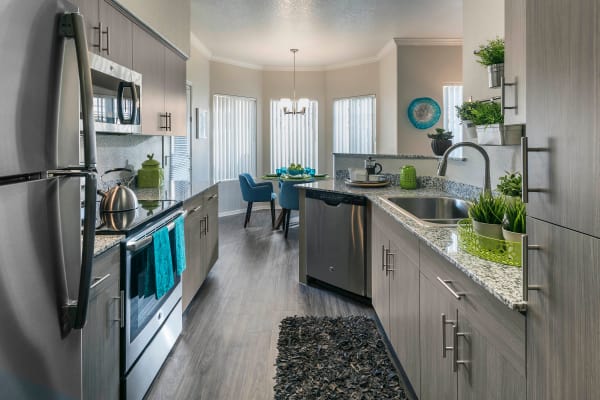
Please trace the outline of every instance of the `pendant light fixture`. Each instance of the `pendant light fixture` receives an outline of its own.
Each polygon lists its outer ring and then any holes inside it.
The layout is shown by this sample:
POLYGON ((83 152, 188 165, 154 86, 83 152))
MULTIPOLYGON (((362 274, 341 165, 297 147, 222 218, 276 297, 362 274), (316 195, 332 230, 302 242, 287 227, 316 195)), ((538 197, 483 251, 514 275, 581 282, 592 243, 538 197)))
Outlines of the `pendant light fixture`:
POLYGON ((294 115, 299 114, 305 114, 309 101, 307 98, 296 99, 296 76, 295 63, 296 53, 300 50, 296 49, 289 49, 293 54, 293 99, 285 98, 280 99, 281 105, 283 109, 284 114, 290 114, 294 115))

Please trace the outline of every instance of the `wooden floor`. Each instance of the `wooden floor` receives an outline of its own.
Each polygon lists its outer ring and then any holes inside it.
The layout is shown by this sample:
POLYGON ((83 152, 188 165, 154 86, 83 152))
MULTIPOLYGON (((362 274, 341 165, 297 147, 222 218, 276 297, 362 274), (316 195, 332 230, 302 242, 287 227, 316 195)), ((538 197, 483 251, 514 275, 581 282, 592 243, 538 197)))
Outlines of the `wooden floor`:
POLYGON ((248 228, 243 229, 244 215, 221 218, 219 259, 184 316, 182 335, 150 390, 146 399, 196 399, 217 400, 272 399, 275 370, 274 365, 279 321, 287 316, 300 315, 375 315, 372 308, 324 290, 299 284, 298 279, 298 229, 291 226, 287 242, 280 231, 270 230, 270 212, 254 212, 248 228))

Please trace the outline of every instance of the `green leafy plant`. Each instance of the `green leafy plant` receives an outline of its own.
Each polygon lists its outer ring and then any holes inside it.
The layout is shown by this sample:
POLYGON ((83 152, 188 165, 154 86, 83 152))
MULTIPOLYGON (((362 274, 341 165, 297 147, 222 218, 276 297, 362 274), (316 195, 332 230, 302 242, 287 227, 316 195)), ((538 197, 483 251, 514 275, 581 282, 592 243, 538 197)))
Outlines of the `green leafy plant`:
POLYGON ((437 139, 448 140, 453 138, 453 135, 451 131, 447 131, 444 129, 440 128, 436 128, 436 133, 429 133, 427 134, 428 138, 433 139, 437 139))
POLYGON ((480 59, 476 60, 481 64, 485 66, 504 63, 504 54, 505 46, 504 39, 499 38, 487 41, 489 42, 485 45, 480 45, 479 49, 473 53, 480 59))
POLYGON ((505 175, 499 178, 499 183, 497 186, 497 190, 504 195, 509 196, 520 197, 522 193, 522 175, 518 172, 511 173, 507 171, 505 175))
POLYGON ((478 199, 474 201, 472 206, 469 209, 469 216, 476 221, 489 224, 501 224, 503 223, 506 206, 505 198, 499 197, 495 197, 488 193, 483 192, 478 199))
POLYGON ((519 199, 514 202, 507 204, 505 213, 504 228, 509 231, 522 234, 526 233, 526 207, 524 203, 519 199))
POLYGON ((472 115, 473 117, 472 111, 473 109, 478 107, 480 102, 475 101, 473 102, 469 102, 469 101, 464 103, 460 106, 456 106, 457 117, 462 121, 464 121, 468 120, 472 121, 472 115))
POLYGON ((503 123, 504 120, 501 109, 501 105, 496 102, 490 101, 488 102, 476 102, 471 109, 471 121, 476 125, 483 125, 485 126, 493 124, 503 123))

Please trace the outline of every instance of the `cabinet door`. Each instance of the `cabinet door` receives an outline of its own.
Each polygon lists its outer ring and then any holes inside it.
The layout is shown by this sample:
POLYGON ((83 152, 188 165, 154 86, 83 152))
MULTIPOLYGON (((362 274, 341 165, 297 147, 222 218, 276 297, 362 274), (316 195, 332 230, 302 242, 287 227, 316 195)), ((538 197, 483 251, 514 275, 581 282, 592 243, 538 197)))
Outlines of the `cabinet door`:
POLYGON ((445 359, 442 352, 444 337, 447 347, 452 347, 452 328, 451 324, 442 325, 442 313, 446 316, 448 320, 457 320, 458 314, 456 302, 448 295, 440 285, 430 281, 425 275, 420 274, 420 327, 421 379, 420 400, 451 400, 457 398, 457 375, 453 372, 452 351, 447 351, 445 359))
POLYGON ((516 109, 509 109, 505 110, 504 122, 506 125, 526 123, 526 27, 526 0, 505 0, 505 53, 504 74, 505 82, 516 84, 512 86, 506 86, 505 91, 505 106, 509 107, 516 106, 516 109))
POLYGON ((185 86, 186 80, 186 61, 170 50, 165 48, 165 111, 170 114, 169 120, 170 129, 166 134, 178 136, 184 136, 187 134, 186 113, 186 90, 185 86))
POLYGON ((72 3, 78 6, 80 12, 84 17, 86 28, 86 37, 88 44, 88 50, 98 54, 100 54, 100 33, 98 28, 99 26, 99 1, 103 0, 72 0, 72 3))
POLYGON ((165 50, 164 46, 139 27, 135 25, 133 27, 133 69, 142 74, 141 117, 142 133, 152 135, 161 135, 166 133, 165 129, 167 122, 165 116, 165 104, 164 100, 165 86, 165 50))
POLYGON ((206 276, 218 258, 218 239, 219 235, 218 224, 218 200, 217 185, 211 190, 210 188, 205 198, 206 210, 206 254, 205 256, 206 260, 205 265, 206 269, 205 276, 206 276))
POLYGON ((389 249, 389 240, 385 240, 382 230, 378 224, 376 215, 374 210, 373 214, 374 216, 371 228, 372 241, 372 261, 371 265, 372 299, 372 304, 383 327, 386 333, 390 333, 389 308, 389 284, 388 273, 385 266, 385 258, 386 250, 389 249))
POLYGON ((598 47, 600 12, 597 0, 527 0, 527 133, 530 147, 550 148, 548 152, 529 153, 529 187, 547 190, 540 193, 529 193, 528 215, 584 233, 600 237, 600 213, 597 208, 600 203, 600 187, 597 183, 600 166, 600 126, 597 115, 598 111, 600 80, 599 52, 598 47))
POLYGON ((504 356, 501 351, 490 338, 481 331, 477 323, 482 321, 474 321, 467 313, 460 309, 457 333, 458 353, 458 360, 465 363, 458 364, 458 399, 465 400, 502 400, 506 399, 525 400, 526 396, 526 379, 524 375, 520 374, 504 356))
POLYGON ((118 246, 94 260, 93 273, 93 280, 88 307, 87 322, 83 331, 82 351, 83 365, 83 391, 85 399, 119 399, 119 368, 120 310, 119 269, 120 264, 119 250, 118 246))
POLYGON ((184 311, 190 303, 200 287, 205 276, 205 264, 204 257, 205 247, 203 234, 205 219, 204 206, 202 202, 188 209, 188 214, 185 220, 186 260, 186 269, 183 274, 182 279, 182 306, 184 311))
POLYGON ((416 249, 418 255, 418 239, 395 223, 396 234, 390 235, 390 253, 389 262, 391 270, 389 274, 390 290, 389 312, 390 318, 390 323, 389 339, 418 397, 420 388, 420 363, 419 340, 419 274, 418 259, 416 264, 407 253, 416 249))
POLYGON ((102 55, 128 68, 132 68, 132 49, 133 23, 127 18, 104 0, 99 0, 100 10, 100 20, 103 25, 103 29, 106 33, 102 34, 103 48, 102 55))
POLYGON ((600 298, 597 294, 600 290, 600 258, 600 239, 527 217, 527 226, 530 245, 541 245, 541 250, 529 251, 529 284, 542 286, 540 291, 530 291, 527 314, 527 396, 528 400, 579 399, 600 399, 600 349, 599 345, 600 331, 600 298))

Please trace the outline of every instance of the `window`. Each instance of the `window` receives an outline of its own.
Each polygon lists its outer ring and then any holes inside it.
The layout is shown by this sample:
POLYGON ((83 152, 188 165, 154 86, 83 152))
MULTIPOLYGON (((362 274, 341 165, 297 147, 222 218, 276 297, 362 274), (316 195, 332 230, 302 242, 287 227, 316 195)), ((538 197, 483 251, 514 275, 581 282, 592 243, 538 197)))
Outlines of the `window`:
POLYGON ((375 146, 375 128, 376 122, 375 95, 368 95, 334 100, 333 107, 333 151, 337 153, 354 153, 373 154, 375 146))
POLYGON ((256 142, 257 138, 256 125, 256 99, 252 98, 224 95, 213 95, 213 152, 214 156, 213 175, 215 182, 226 180, 238 179, 239 174, 245 172, 256 175, 256 142))
POLYGON ((186 136, 179 136, 171 137, 170 146, 170 166, 169 170, 170 180, 191 182, 191 133, 192 129, 191 124, 191 109, 192 105, 191 101, 192 91, 192 87, 186 84, 186 136))
MULTIPOLYGON (((443 127, 444 129, 453 133, 453 143, 457 143, 463 141, 462 127, 461 122, 457 115, 456 106, 459 106, 463 104, 463 85, 448 85, 443 87, 443 101, 444 105, 443 120, 443 127)), ((457 149, 458 153, 461 149, 457 149)))
POLYGON ((318 170, 318 102, 314 100, 310 100, 307 108, 305 114, 284 114, 279 100, 271 100, 270 108, 271 170, 273 171, 283 166, 287 166, 292 163, 300 164, 304 167, 310 167, 318 170))

